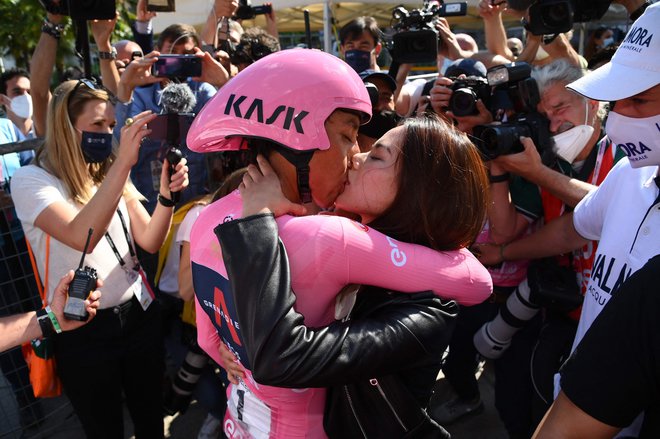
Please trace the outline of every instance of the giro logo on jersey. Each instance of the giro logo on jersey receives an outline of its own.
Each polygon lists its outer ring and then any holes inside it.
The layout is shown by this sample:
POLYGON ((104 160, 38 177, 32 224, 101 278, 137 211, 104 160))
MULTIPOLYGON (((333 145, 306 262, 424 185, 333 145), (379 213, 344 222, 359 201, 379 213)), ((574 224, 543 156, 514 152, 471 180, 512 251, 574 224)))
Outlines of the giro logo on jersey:
POLYGON ((628 157, 630 161, 635 161, 647 158, 647 153, 652 151, 650 148, 640 141, 639 140, 638 144, 629 142, 625 143, 618 144, 617 146, 623 150, 628 157))
POLYGON ((280 117, 284 113, 282 124, 282 128, 286 130, 290 130, 292 122, 297 133, 304 134, 304 130, 302 124, 302 120, 310 113, 307 111, 296 111, 295 108, 282 105, 276 107, 272 113, 266 118, 264 118, 263 101, 262 99, 255 98, 247 102, 248 96, 238 96, 231 94, 227 102, 224 113, 230 116, 232 112, 237 117, 252 120, 269 125, 274 124, 280 117), (245 109, 245 114, 242 113, 245 109))
POLYGON ((407 261, 407 258, 405 253, 399 249, 395 241, 389 237, 385 236, 392 249, 390 254, 392 263, 397 267, 401 267, 405 265, 407 261))
POLYGON ((649 34, 649 31, 647 29, 640 27, 633 27, 628 34, 624 40, 622 46, 625 46, 626 44, 635 45, 641 47, 626 47, 626 48, 637 52, 641 52, 642 48, 641 46, 649 47, 654 34, 649 34))

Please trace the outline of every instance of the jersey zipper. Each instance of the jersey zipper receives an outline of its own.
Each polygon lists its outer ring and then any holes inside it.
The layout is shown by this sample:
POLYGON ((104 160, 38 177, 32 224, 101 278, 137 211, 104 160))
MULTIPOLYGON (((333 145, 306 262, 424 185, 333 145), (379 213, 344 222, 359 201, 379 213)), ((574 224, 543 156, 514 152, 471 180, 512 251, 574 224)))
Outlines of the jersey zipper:
POLYGON ((380 385, 376 378, 370 379, 370 384, 375 387, 376 387, 382 397, 385 401, 389 407, 391 411, 401 427, 407 432, 408 430, 407 428, 399 416, 380 385))
POLYGON ((348 385, 345 385, 344 388, 345 393, 350 407, 356 421, 362 433, 364 438, 367 439, 368 437, 363 427, 360 422, 351 399, 348 389, 348 385))

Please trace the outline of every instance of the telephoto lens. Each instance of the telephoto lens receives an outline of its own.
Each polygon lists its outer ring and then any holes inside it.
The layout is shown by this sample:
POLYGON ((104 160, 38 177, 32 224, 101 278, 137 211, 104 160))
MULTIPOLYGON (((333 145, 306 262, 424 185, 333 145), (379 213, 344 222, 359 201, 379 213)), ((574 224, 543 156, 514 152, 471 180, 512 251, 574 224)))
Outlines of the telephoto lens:
POLYGON ((171 385, 165 390, 164 401, 164 412, 168 415, 173 415, 178 412, 185 413, 189 405, 192 398, 192 394, 203 371, 209 360, 206 355, 196 343, 189 349, 189 350, 171 385))
POLYGON ((511 340, 515 333, 519 330, 531 319, 538 313, 540 306, 530 301, 530 288, 527 280, 524 280, 509 297, 505 303, 501 308, 497 316, 491 321, 484 324, 474 335, 473 340, 476 350, 484 357, 490 359, 497 359, 501 357, 506 350, 511 344, 511 340))

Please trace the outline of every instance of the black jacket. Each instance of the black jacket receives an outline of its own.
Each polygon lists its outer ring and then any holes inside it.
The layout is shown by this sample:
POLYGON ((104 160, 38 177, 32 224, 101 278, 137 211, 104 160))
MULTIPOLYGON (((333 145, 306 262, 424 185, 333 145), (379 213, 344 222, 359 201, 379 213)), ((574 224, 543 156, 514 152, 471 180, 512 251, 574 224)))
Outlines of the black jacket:
POLYGON ((430 433, 413 437, 449 437, 445 431, 431 421, 422 409, 426 406, 440 366, 440 360, 449 341, 458 307, 454 302, 443 302, 430 292, 415 294, 360 292, 350 320, 334 322, 323 328, 309 328, 304 325, 304 317, 293 309, 295 297, 291 291, 290 274, 286 250, 279 240, 277 226, 272 215, 258 215, 221 224, 214 229, 221 245, 225 265, 232 288, 239 323, 255 381, 281 387, 329 387, 325 424, 326 432, 332 437, 403 437, 417 426, 421 428, 432 426, 430 433), (397 429, 400 424, 399 416, 406 428, 397 429))

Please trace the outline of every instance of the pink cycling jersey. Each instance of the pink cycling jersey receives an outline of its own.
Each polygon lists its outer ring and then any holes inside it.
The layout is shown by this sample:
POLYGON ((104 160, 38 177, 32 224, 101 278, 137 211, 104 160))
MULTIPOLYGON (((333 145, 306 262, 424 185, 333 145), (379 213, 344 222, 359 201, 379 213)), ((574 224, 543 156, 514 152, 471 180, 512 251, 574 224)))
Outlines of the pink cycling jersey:
MULTIPOLYGON (((342 217, 319 215, 302 217, 283 216, 277 219, 280 237, 286 248, 290 263, 292 289, 296 296, 296 310, 305 316, 305 324, 311 327, 325 326, 334 320, 336 294, 347 284, 365 284, 405 292, 432 290, 440 297, 455 300, 464 305, 480 303, 492 293, 492 282, 489 273, 467 249, 439 252, 422 246, 396 241, 364 225, 342 217)), ((246 377, 239 386, 230 386, 228 392, 229 404, 224 431, 231 437, 262 437, 266 438, 325 437, 322 426, 325 389, 285 389, 258 384, 251 377, 249 364, 235 316, 233 300, 219 245, 213 230, 218 224, 241 217, 242 205, 240 195, 237 191, 205 208, 193 226, 190 239, 192 271, 197 304, 197 321, 199 345, 213 358, 221 364, 218 349, 222 340, 234 353, 246 371, 246 377)))

